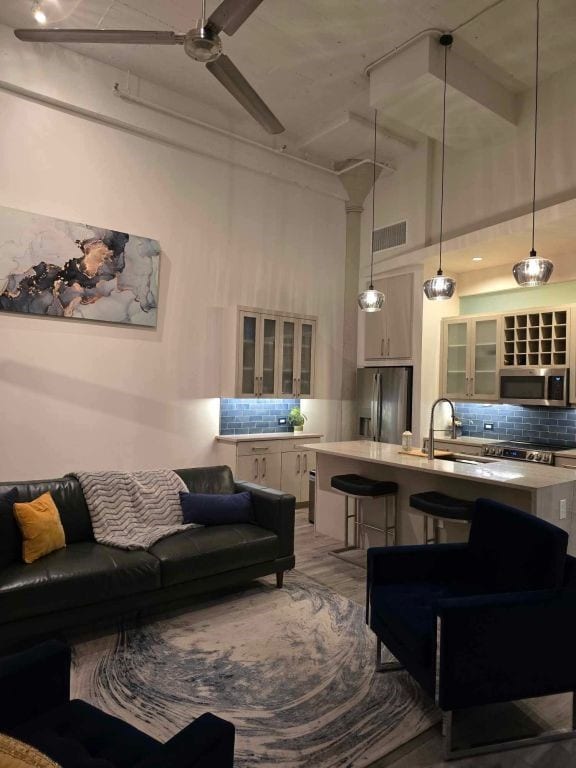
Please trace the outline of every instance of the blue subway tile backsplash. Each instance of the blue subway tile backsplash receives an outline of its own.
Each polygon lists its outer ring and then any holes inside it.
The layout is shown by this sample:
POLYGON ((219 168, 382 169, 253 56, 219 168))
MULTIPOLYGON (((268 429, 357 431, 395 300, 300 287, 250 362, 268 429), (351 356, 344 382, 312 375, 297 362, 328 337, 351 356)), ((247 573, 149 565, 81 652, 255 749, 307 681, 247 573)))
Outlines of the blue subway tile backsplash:
POLYGON ((468 402, 457 402, 456 407, 456 415, 462 422, 462 435, 469 436, 529 442, 556 444, 568 446, 576 445, 576 409, 566 409, 542 407, 493 404, 486 405, 468 402), (494 424, 493 431, 485 430, 483 425, 488 422, 494 424))
POLYGON ((282 417, 287 418, 290 411, 293 407, 300 407, 300 399, 267 399, 263 398, 253 399, 243 399, 221 398, 220 403, 220 435, 276 433, 284 433, 294 431, 289 424, 283 425, 278 425, 278 418, 282 417))

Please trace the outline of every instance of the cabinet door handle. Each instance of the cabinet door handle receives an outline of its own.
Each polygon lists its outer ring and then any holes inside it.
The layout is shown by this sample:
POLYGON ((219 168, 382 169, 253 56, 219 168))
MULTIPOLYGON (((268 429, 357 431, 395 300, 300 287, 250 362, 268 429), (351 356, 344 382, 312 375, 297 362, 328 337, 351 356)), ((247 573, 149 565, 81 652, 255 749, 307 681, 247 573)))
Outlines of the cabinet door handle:
POLYGON ((308 469, 308 456, 306 452, 304 455, 304 473, 306 473, 308 469))
POLYGON ((383 357, 384 357, 384 343, 385 341, 383 337, 381 340, 380 356, 383 357))
POLYGON ((301 455, 299 454, 297 454, 297 465, 296 474, 300 474, 301 466, 301 455))
POLYGON ((471 377, 470 380, 470 392, 469 396, 472 398, 474 395, 474 377, 471 377))
POLYGON ((266 460, 265 456, 262 460, 263 467, 262 474, 262 479, 265 479, 266 475, 266 460))
POLYGON ((301 394, 301 380, 299 377, 297 380, 297 396, 300 396, 301 394))
POLYGON ((293 393, 296 397, 297 391, 297 380, 295 376, 293 379, 293 393))
POLYGON ((254 460, 254 478, 252 479, 257 480, 258 478, 258 471, 259 473, 258 464, 258 460, 256 457, 254 460))
POLYGON ((387 343, 387 355, 389 358, 390 354, 390 338, 388 338, 387 343))

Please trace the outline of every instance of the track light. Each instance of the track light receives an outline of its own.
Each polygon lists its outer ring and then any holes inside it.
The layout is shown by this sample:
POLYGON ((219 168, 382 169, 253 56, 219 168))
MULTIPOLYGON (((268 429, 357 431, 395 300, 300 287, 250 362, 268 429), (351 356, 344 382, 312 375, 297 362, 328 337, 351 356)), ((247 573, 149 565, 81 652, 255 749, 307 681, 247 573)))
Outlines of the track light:
POLYGON ((41 6, 40 0, 36 0, 32 6, 32 14, 36 22, 40 25, 44 25, 47 23, 47 19, 46 15, 41 6))

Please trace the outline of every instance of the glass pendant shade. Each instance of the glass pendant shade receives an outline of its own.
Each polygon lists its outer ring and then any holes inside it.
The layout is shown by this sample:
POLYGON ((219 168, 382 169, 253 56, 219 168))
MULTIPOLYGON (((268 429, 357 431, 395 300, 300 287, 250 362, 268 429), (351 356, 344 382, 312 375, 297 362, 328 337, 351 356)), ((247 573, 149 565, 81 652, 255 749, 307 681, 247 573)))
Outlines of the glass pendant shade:
POLYGON ((361 310, 370 313, 380 311, 384 305, 385 299, 385 295, 381 292, 375 289, 371 284, 369 288, 358 295, 358 304, 361 310))
POLYGON ((423 288, 426 298, 430 300, 441 301, 450 299, 454 294, 456 286, 456 281, 450 277, 444 276, 440 270, 439 270, 436 276, 424 282, 423 288))
POLYGON ((553 271, 553 264, 550 260, 541 258, 536 255, 536 251, 531 251, 529 258, 523 260, 515 264, 513 268, 513 274, 516 281, 519 286, 530 287, 536 287, 546 284, 549 280, 553 271))

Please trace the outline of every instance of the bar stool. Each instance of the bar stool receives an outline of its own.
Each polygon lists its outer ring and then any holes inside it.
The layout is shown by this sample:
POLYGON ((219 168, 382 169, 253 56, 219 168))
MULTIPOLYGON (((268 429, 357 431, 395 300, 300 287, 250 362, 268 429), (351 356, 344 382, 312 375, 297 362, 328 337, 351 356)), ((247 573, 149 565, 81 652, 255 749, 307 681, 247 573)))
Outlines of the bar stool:
POLYGON ((430 491, 410 495, 410 507, 423 513, 424 535, 424 544, 439 543, 439 531, 444 521, 467 523, 471 521, 474 508, 474 501, 463 500, 435 491, 430 491), (432 537, 429 533, 429 524, 432 520, 432 537))
POLYGON ((374 530, 385 534, 386 546, 396 543, 396 519, 397 511, 396 498, 398 490, 398 484, 394 482, 375 480, 355 474, 335 475, 331 479, 331 488, 336 492, 345 495, 345 539, 344 548, 333 550, 330 554, 338 555, 351 550, 358 549, 361 537, 366 529, 374 530), (386 499, 385 510, 385 527, 381 527, 365 523, 362 516, 361 501, 367 499, 382 499, 386 499), (354 519, 354 525, 353 546, 349 545, 348 521, 354 519), (349 502, 352 498, 354 502, 352 514, 349 510, 349 502), (392 500, 392 509, 389 509, 389 500, 392 500))

